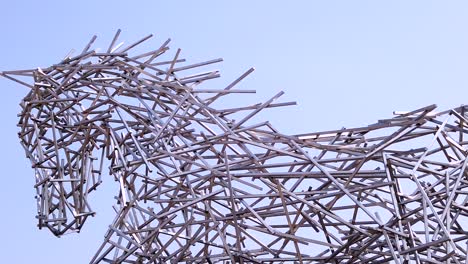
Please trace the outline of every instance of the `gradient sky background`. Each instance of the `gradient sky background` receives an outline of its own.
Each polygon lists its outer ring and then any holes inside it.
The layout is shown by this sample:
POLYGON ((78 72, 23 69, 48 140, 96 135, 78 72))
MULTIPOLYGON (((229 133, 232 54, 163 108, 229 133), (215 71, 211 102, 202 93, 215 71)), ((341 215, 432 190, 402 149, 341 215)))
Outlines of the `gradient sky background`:
MULTIPOLYGON (((97 47, 106 47, 119 27, 123 30, 122 39, 129 43, 151 33, 156 37, 144 46, 149 49, 157 46, 170 37, 173 51, 180 47, 184 58, 194 62, 222 57, 225 61, 217 66, 222 72, 222 79, 213 84, 227 84, 252 66, 257 70, 238 88, 257 89, 256 101, 262 101, 283 89, 286 93, 282 101, 296 100, 299 106, 266 112, 262 115, 285 133, 297 133, 370 124, 380 118, 391 117, 393 110, 410 110, 434 103, 445 109, 467 103, 468 69, 468 1, 292 1, 232 1, 81 1, 23 1, 2 1, 0 12, 0 71, 48 66, 59 61, 73 48, 80 51, 94 34, 98 35, 97 47)), ((0 196, 0 254, 2 263, 87 263, 102 241, 105 232, 113 217, 110 207, 117 192, 112 180, 105 182, 92 203, 98 215, 90 220, 79 235, 73 234, 58 239, 45 230, 40 231, 36 228, 33 172, 18 142, 16 123, 20 100, 27 94, 27 89, 5 79, 0 79, 1 98, 0 108, 2 147, 0 162, 1 173, 0 196)))

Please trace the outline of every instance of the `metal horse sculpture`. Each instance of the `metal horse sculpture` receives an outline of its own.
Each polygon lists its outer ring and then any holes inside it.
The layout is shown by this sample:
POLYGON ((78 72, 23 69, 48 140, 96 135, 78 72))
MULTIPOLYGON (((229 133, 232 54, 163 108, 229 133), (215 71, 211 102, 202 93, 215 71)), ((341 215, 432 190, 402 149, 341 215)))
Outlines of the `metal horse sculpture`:
POLYGON ((1 72, 3 76, 29 87, 30 91, 21 103, 19 139, 35 171, 39 228, 47 228, 56 236, 79 230, 93 213, 88 198, 101 182, 103 167, 109 167, 109 174, 120 186, 114 219, 91 263, 409 263, 467 263, 468 217, 467 141, 468 125, 465 106, 437 113, 433 105, 410 112, 396 113, 395 117, 364 127, 296 135, 284 135, 267 122, 254 123, 251 119, 263 109, 288 105, 293 103, 273 103, 282 93, 263 103, 227 108, 222 100, 228 95, 254 92, 233 87, 253 70, 250 70, 229 85, 220 89, 201 88, 205 81, 219 76, 217 71, 195 74, 192 70, 221 60, 186 65, 179 57, 180 50, 170 59, 165 58, 169 40, 153 51, 130 55, 131 50, 147 38, 126 47, 116 45, 120 30, 106 51, 100 52, 90 50, 95 37, 78 56, 67 58, 52 67, 32 70, 1 72))

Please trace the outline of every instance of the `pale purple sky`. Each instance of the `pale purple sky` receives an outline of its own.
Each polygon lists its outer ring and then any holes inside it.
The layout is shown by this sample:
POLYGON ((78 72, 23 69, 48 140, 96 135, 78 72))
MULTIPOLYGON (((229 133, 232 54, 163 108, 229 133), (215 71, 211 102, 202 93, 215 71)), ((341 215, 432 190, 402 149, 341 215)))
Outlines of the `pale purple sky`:
MULTIPOLYGON (((283 89, 286 93, 283 100, 296 100, 299 106, 266 112, 263 116, 285 133, 297 133, 365 125, 391 116, 393 110, 410 110, 434 103, 445 109, 467 103, 468 69, 468 3, 463 1, 257 1, 152 1, 76 1, 72 4, 68 1, 32 1, 3 1, 0 11, 1 34, 0 51, 0 71, 45 66, 58 62, 73 48, 80 51, 94 34, 98 35, 97 46, 105 47, 119 27, 123 30, 122 39, 131 42, 153 32, 156 37, 145 46, 150 49, 159 45, 169 37, 173 39, 172 49, 182 48, 182 57, 193 62, 221 57, 226 60, 219 65, 223 77, 212 85, 227 84, 250 67, 255 67, 257 71, 239 87, 258 90, 258 94, 253 96, 253 101, 262 101, 283 89)), ((0 79, 0 86, 3 94, 0 109, 2 125, 0 132, 2 139, 0 201, 1 263, 87 263, 102 241, 105 232, 113 217, 110 207, 114 189, 111 183, 105 184, 95 197, 94 208, 99 214, 87 223, 82 233, 57 239, 47 232, 36 228, 33 172, 18 142, 16 125, 19 101, 25 96, 27 89, 4 79, 0 79)))

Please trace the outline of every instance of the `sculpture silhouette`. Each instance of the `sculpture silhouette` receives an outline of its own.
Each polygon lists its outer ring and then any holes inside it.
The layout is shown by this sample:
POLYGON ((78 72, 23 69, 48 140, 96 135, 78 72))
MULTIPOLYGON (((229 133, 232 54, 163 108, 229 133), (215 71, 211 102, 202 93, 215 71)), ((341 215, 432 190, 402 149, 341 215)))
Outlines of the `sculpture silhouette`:
POLYGON ((226 87, 215 89, 201 88, 205 81, 219 76, 218 72, 193 73, 194 69, 221 61, 217 60, 185 65, 178 50, 173 58, 164 60, 169 41, 153 51, 136 54, 128 54, 148 37, 126 47, 116 46, 119 30, 107 50, 102 52, 90 50, 94 37, 81 54, 44 69, 1 72, 1 75, 29 87, 30 91, 21 103, 19 139, 35 171, 39 228, 46 227, 56 236, 79 230, 93 212, 88 198, 104 178, 112 178, 121 186, 115 207, 116 215, 91 263, 385 263, 438 263, 442 262, 465 263, 467 258, 468 181, 467 176, 467 122, 464 106, 435 114, 435 105, 403 113, 365 127, 295 135, 284 135, 268 122, 253 123, 252 118, 263 109, 293 104, 274 102, 282 93, 263 103, 227 108, 221 101, 226 95, 235 98, 233 94, 254 92, 234 88, 252 69, 226 87), (103 168, 109 166, 109 176, 102 176, 103 168))

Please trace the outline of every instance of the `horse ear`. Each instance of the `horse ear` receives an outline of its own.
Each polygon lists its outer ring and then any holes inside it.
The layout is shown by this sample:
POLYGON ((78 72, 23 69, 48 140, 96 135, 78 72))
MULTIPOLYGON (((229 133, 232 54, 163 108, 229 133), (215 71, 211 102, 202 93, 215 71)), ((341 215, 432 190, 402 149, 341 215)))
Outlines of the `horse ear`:
POLYGON ((28 79, 34 78, 34 72, 35 70, 30 69, 28 70, 6 71, 0 72, 0 76, 1 76, 10 80, 18 83, 26 87, 31 89, 35 89, 35 86, 32 85, 21 79, 29 78, 28 79))

